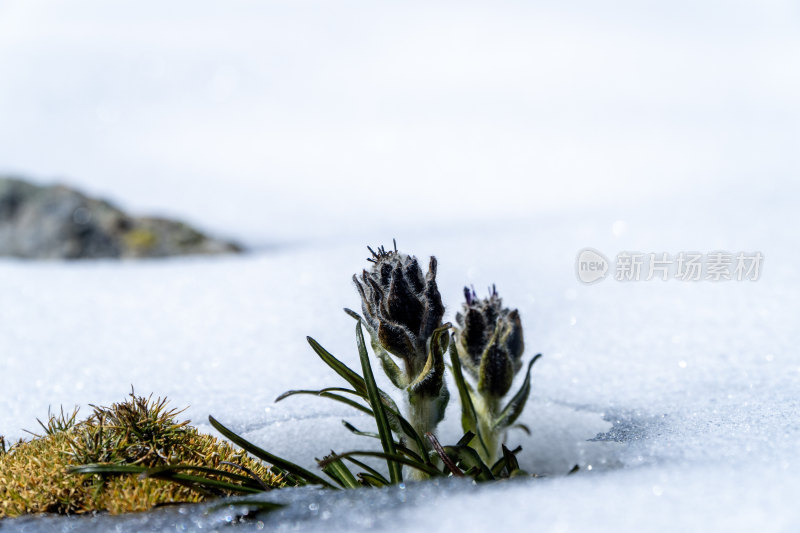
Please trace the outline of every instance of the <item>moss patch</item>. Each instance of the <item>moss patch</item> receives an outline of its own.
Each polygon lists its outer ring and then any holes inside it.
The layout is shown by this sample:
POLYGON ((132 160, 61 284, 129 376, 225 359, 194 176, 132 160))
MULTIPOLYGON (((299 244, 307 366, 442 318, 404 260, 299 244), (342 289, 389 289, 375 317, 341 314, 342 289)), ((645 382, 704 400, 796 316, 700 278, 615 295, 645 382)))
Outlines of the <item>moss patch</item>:
POLYGON ((278 487, 283 485, 281 476, 272 473, 269 467, 213 436, 202 434, 186 422, 178 422, 175 418, 179 411, 167 409, 166 400, 138 397, 131 393, 129 400, 107 407, 93 406, 94 412, 84 421, 76 421, 77 410, 70 414, 50 415, 46 424, 40 421, 44 434, 8 447, 0 442, 0 518, 42 512, 72 514, 105 511, 113 514, 146 510, 158 505, 182 502, 199 502, 227 492, 212 494, 197 487, 187 486, 168 481, 131 475, 109 476, 70 474, 69 467, 92 463, 154 467, 178 464, 213 468, 241 475, 244 470, 224 463, 232 463, 250 471, 268 486, 278 487))
POLYGON ((124 234, 123 238, 125 245, 136 253, 142 253, 146 252, 155 246, 158 241, 157 235, 152 231, 146 229, 136 228, 124 234))

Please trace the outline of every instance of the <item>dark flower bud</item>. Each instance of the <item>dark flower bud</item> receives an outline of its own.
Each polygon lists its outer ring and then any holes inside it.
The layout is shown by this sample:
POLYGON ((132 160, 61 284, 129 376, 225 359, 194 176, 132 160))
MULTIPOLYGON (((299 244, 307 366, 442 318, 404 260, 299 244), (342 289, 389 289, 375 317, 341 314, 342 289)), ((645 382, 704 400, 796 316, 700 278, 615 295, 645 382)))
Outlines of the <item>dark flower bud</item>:
MULTIPOLYGON (((429 352, 428 344, 435 331, 442 326, 444 308, 436 282, 437 261, 434 256, 430 258, 427 273, 423 273, 416 257, 399 253, 395 246, 394 251, 387 251, 381 246, 376 252, 371 248, 372 257, 367 260, 374 263, 369 271, 364 270, 360 277, 354 274, 353 278, 361 297, 364 322, 373 341, 373 347, 384 350, 404 361, 409 382, 424 368, 429 352)), ((446 341, 447 336, 436 335, 446 341)))
POLYGON ((524 348, 522 328, 518 310, 511 310, 502 306, 502 301, 493 285, 488 298, 478 299, 474 291, 468 288, 464 289, 466 300, 462 312, 456 314, 457 325, 455 335, 457 351, 462 364, 471 375, 478 380, 478 393, 497 399, 505 395, 509 390, 515 375, 522 366, 521 358, 524 348))

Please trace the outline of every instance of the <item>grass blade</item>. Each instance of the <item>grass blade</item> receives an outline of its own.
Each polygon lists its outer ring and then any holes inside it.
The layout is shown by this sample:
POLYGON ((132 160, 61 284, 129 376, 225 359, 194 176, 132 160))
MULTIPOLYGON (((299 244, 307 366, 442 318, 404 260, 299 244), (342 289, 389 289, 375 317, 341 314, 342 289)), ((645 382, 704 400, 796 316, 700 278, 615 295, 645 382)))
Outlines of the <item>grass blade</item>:
MULTIPOLYGON (((263 489, 250 486, 240 485, 205 477, 180 474, 175 473, 178 465, 171 467, 162 467, 149 469, 144 467, 132 465, 91 464, 68 468, 68 472, 75 474, 124 475, 138 474, 147 477, 172 481, 202 492, 219 494, 223 491, 250 494, 264 492, 263 489)), ((181 469, 214 470, 203 467, 182 466, 181 469)), ((232 474, 222 471, 214 471, 215 474, 225 474, 229 476, 232 474)))
POLYGON ((467 431, 459 440, 456 445, 457 446, 468 446, 470 442, 474 439, 476 435, 471 431, 467 431))
MULTIPOLYGON (((368 408, 349 398, 330 392, 326 389, 320 390, 292 390, 285 392, 276 398, 275 402, 278 402, 291 396, 303 394, 310 395, 332 399, 341 402, 369 415, 374 416, 372 411, 368 408)), ((343 391, 352 392, 361 397, 363 397, 354 391, 350 391, 347 389, 340 389, 343 391)))
POLYGON ((443 449, 437 438, 432 433, 428 432, 426 436, 430 442, 433 448, 439 456, 446 467, 455 477, 464 477, 463 473, 457 467, 443 449))
POLYGON ((423 439, 416 431, 407 419, 402 416, 396 408, 392 409, 386 405, 387 416, 390 422, 390 426, 399 434, 401 433, 413 440, 420 450, 426 449, 423 439))
MULTIPOLYGON (((382 446, 386 455, 396 455, 394 440, 384 407, 372 372, 368 354, 366 349, 360 320, 356 325, 356 333, 358 349, 361 362, 364 379, 370 404, 374 413, 382 446)), ((402 482, 402 469, 396 461, 391 461, 387 460, 387 464, 389 471, 391 482, 394 484, 402 482)))
POLYGON ((450 343, 449 350, 453 374, 461 401, 462 409, 462 426, 466 433, 474 431, 483 450, 485 455, 489 456, 489 450, 483 438, 475 408, 466 382, 463 375, 460 359, 457 352, 455 339, 453 336, 450 343))
POLYGON ((538 354, 531 359, 528 365, 527 372, 525 379, 519 390, 503 409, 497 419, 494 423, 494 427, 500 429, 506 428, 514 423, 521 413, 529 396, 531 387, 531 369, 534 364, 542 355, 538 354))
POLYGON ((386 478, 379 478, 372 475, 368 473, 362 472, 358 474, 358 478, 362 481, 362 483, 370 486, 379 488, 385 486, 389 484, 388 482, 384 482, 386 478))
POLYGON ((308 342, 312 348, 323 361, 350 384, 357 392, 365 396, 367 395, 367 388, 363 378, 326 350, 315 340, 311 337, 307 337, 308 342))
POLYGON ((165 472, 160 474, 149 475, 146 471, 143 476, 146 477, 175 482, 191 488, 199 487, 201 489, 213 492, 225 491, 242 494, 251 494, 262 493, 265 491, 260 487, 253 487, 235 484, 205 477, 165 472))
POLYGON ((513 475, 515 471, 517 471, 520 469, 519 464, 514 454, 504 445, 502 445, 502 450, 504 458, 506 463, 506 467, 509 477, 513 475))
MULTIPOLYGON (((368 400, 367 387, 363 378, 326 350, 311 337, 307 337, 308 342, 321 359, 337 373, 353 386, 354 390, 349 392, 368 400)), ((390 396, 381 390, 377 389, 391 426, 398 433, 402 433, 414 440, 421 450, 425 448, 422 436, 418 435, 409 422, 400 414, 400 410, 390 396)), ((353 312, 352 316, 360 321, 360 317, 353 312)), ((279 399, 285 398, 289 393, 285 393, 279 399)), ((340 399, 325 395, 338 401, 343 401, 340 399)), ((370 412, 366 414, 375 417, 374 413, 370 412)), ((334 388, 323 389, 323 391, 334 390, 334 388)), ((362 407, 361 411, 366 413, 362 407)), ((343 389, 339 392, 347 391, 343 389)), ((356 406, 348 403, 347 405, 356 406)))
POLYGON ((363 436, 378 439, 380 439, 380 435, 378 433, 361 431, 351 424, 345 420, 342 420, 342 424, 352 433, 359 436, 363 436))
POLYGON ((373 451, 352 451, 341 454, 337 454, 336 458, 344 459, 353 456, 361 456, 382 458, 393 464, 399 463, 416 469, 426 473, 434 477, 441 477, 443 474, 437 469, 424 463, 414 460, 400 454, 388 454, 383 452, 373 451))
MULTIPOLYGON (((352 457, 345 457, 345 459, 354 464, 365 470, 369 475, 375 478, 383 484, 381 485, 390 485, 390 481, 388 480, 379 472, 365 463, 362 462, 352 457)), ((368 475, 360 472, 359 476, 368 475)))
MULTIPOLYGON (((422 457, 412 450, 395 440, 395 447, 397 451, 417 461, 428 464, 432 466, 432 464, 429 460, 425 461, 422 457)), ((347 421, 342 420, 343 425, 350 431, 356 435, 374 438, 380 440, 380 434, 376 433, 360 431, 347 421)))
MULTIPOLYGON (((351 384, 357 394, 366 399, 368 398, 366 383, 362 377, 326 350, 311 337, 306 337, 309 343, 320 358, 338 374, 351 384)), ((383 391, 378 389, 382 402, 386 408, 399 413, 398 407, 388 394, 383 391)))
POLYGON ((335 452, 331 451, 331 455, 323 459, 332 458, 324 463, 324 467, 320 461, 320 464, 324 472, 339 482, 343 488, 357 488, 360 486, 357 480, 341 459, 336 456, 335 452))
POLYGON ((502 451, 503 455, 491 468, 492 474, 496 477, 500 477, 504 469, 506 470, 506 477, 511 477, 514 473, 520 469, 519 464, 515 456, 515 454, 522 450, 520 446, 514 450, 510 450, 504 445, 502 445, 502 451))
POLYGON ((409 384, 408 389, 410 392, 430 396, 435 396, 439 394, 442 386, 445 365, 444 364, 443 354, 446 348, 448 338, 445 333, 451 328, 451 323, 447 323, 434 330, 428 343, 428 356, 425 364, 413 382, 409 384), (444 344, 439 340, 444 337, 444 344))
POLYGON ((480 458, 478 454, 473 448, 466 446, 444 446, 445 453, 453 457, 465 467, 469 469, 476 467, 478 472, 475 478, 478 481, 484 481, 493 480, 494 477, 491 471, 480 458))
MULTIPOLYGON (((142 473, 147 477, 155 477, 165 473, 174 473, 182 471, 195 471, 210 475, 214 475, 228 478, 234 481, 239 481, 243 483, 252 484, 259 482, 251 477, 244 476, 218 469, 208 467, 177 464, 179 465, 169 465, 147 469, 142 473)), ((226 463, 239 468, 245 468, 233 463, 226 463)), ((268 487, 264 490, 270 490, 271 487, 268 487)))
POLYGON ((319 484, 329 488, 336 488, 322 478, 311 472, 291 462, 274 455, 253 444, 231 431, 211 416, 209 416, 209 423, 224 436, 248 452, 255 456, 292 474, 297 478, 311 484, 319 484))
POLYGON ((220 464, 229 466, 240 470, 244 472, 254 481, 261 487, 266 491, 270 491, 274 488, 265 482, 263 479, 250 469, 242 465, 235 463, 227 461, 221 461, 220 464))

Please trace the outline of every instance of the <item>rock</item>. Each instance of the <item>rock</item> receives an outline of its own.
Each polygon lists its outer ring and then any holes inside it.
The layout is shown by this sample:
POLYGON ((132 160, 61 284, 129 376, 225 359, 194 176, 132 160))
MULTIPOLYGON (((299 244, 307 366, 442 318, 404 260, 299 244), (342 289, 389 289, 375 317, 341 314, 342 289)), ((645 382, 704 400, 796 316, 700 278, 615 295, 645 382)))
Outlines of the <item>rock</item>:
POLYGON ((131 216, 107 201, 88 197, 78 191, 62 185, 39 186, 20 179, 0 177, 0 256, 11 256, 24 258, 45 259, 124 258, 159 257, 194 254, 216 254, 241 252, 242 248, 236 244, 212 238, 184 223, 168 219, 131 216))

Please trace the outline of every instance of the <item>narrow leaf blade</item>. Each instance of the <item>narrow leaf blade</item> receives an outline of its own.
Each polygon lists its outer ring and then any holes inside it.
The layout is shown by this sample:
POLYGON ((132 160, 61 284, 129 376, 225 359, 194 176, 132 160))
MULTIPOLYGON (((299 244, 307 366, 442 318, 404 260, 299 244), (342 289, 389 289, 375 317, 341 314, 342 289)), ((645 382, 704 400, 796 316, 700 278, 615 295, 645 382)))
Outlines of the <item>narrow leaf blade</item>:
POLYGON ((434 467, 428 465, 399 454, 388 454, 383 452, 373 451, 352 451, 336 455, 336 457, 344 459, 353 456, 358 456, 375 457, 384 459, 388 462, 397 463, 409 466, 435 477, 441 477, 443 474, 434 467))
POLYGON ((209 416, 209 421, 213 427, 219 431, 224 436, 251 454, 269 463, 278 467, 311 484, 319 484, 331 488, 335 488, 330 483, 313 473, 291 462, 274 455, 253 444, 236 434, 216 420, 213 416, 209 416))
POLYGON ((530 393, 531 387, 531 369, 534 364, 542 355, 538 354, 531 359, 528 365, 527 372, 525 379, 519 390, 503 409, 494 424, 494 428, 503 429, 508 427, 514 423, 520 415, 523 410, 530 393))
POLYGON ((363 378, 326 350, 315 340, 311 337, 307 337, 308 342, 312 348, 323 361, 350 384, 359 393, 366 395, 366 385, 363 378))
POLYGON ((275 399, 276 402, 281 401, 291 396, 298 395, 312 395, 331 399, 345 404, 373 417, 372 411, 368 408, 349 398, 329 392, 325 389, 320 390, 292 390, 285 392, 275 399))
POLYGON ((461 362, 457 352, 455 338, 451 338, 449 349, 452 371, 457 387, 461 401, 462 409, 462 425, 465 432, 474 432, 478 438, 479 444, 483 449, 485 454, 489 456, 489 451, 482 434, 478 421, 478 417, 466 382, 462 370, 461 362))
MULTIPOLYGON (((356 325, 356 333, 359 355, 361 360, 362 370, 369 400, 374 413, 383 449, 387 455, 396 455, 394 441, 382 400, 379 394, 378 388, 373 375, 364 339, 360 320, 356 325)), ((402 482, 402 470, 396 461, 387 461, 387 465, 389 469, 390 479, 393 484, 402 482)))

